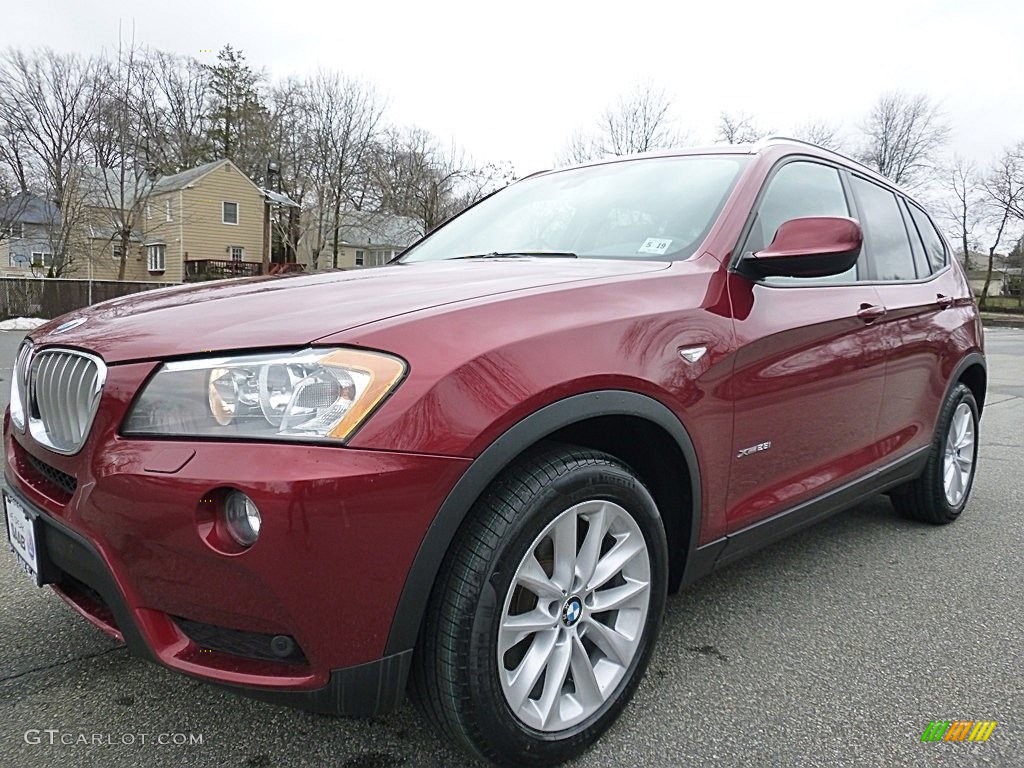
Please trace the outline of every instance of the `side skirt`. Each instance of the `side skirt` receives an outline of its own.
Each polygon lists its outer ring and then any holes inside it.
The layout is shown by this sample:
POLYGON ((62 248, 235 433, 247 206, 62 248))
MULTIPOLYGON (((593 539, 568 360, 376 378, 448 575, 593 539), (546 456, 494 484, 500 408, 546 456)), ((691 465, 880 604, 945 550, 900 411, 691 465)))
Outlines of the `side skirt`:
POLYGON ((836 488, 819 497, 804 502, 790 509, 757 522, 698 548, 692 553, 683 582, 685 586, 710 573, 747 556, 796 532, 875 495, 880 494, 920 475, 926 465, 930 445, 894 462, 874 470, 864 476, 836 488))

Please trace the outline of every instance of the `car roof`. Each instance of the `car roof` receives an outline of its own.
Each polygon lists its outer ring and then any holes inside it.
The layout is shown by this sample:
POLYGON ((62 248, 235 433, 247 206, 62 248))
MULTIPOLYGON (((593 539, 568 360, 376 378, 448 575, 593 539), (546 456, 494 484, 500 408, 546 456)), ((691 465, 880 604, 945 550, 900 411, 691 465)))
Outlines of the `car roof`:
POLYGON ((608 157, 562 168, 540 171, 530 176, 536 176, 565 170, 595 166, 641 159, 715 155, 756 155, 770 153, 780 158, 789 155, 799 154, 828 160, 868 177, 872 180, 890 188, 911 199, 914 197, 887 178, 860 162, 844 154, 803 140, 782 136, 770 136, 753 143, 727 144, 657 150, 629 155, 608 157))

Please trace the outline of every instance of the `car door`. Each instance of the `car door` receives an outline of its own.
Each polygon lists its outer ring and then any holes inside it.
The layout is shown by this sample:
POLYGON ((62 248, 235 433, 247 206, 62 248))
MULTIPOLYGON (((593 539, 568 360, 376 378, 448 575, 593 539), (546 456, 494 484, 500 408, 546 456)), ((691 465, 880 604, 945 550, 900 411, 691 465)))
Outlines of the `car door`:
MULTIPOLYGON (((769 278, 755 281, 733 271, 730 275, 730 291, 738 348, 730 390, 734 405, 734 451, 730 475, 727 520, 731 532, 795 505, 866 470, 875 459, 876 428, 884 386, 887 348, 893 344, 893 330, 886 324, 877 291, 867 280, 860 262, 845 274, 822 278, 769 278)), ((759 250, 770 243, 782 222, 804 216, 852 216, 848 187, 837 167, 800 158, 775 167, 762 191, 739 255, 759 250)))
POLYGON ((864 222, 867 265, 886 311, 886 320, 898 329, 899 341, 892 349, 888 363, 885 393, 879 418, 879 444, 884 454, 898 457, 929 444, 950 373, 959 360, 963 334, 970 332, 965 326, 973 323, 969 288, 949 264, 947 248, 927 215, 915 204, 871 180, 855 175, 850 179, 856 205, 864 222))

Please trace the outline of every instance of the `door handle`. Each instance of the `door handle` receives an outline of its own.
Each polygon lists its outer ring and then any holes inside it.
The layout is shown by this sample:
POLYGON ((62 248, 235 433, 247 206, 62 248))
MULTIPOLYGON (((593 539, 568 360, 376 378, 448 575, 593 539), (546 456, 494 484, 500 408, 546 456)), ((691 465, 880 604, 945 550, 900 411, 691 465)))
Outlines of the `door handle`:
POLYGON ((940 309, 946 309, 952 307, 955 301, 953 297, 941 294, 937 294, 936 303, 940 309))
POLYGON ((862 321, 869 324, 880 318, 884 317, 887 312, 884 306, 878 305, 862 304, 857 315, 862 321))

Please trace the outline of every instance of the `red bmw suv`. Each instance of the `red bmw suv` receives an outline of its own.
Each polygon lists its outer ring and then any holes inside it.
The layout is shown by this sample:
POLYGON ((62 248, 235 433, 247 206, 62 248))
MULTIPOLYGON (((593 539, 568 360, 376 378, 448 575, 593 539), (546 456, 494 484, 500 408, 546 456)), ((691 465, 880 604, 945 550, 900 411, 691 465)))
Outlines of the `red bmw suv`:
POLYGON ((787 139, 758 144, 627 158, 531 176, 487 198, 427 236, 386 267, 353 272, 251 279, 168 289, 110 301, 50 322, 31 334, 19 351, 4 429, 7 525, 12 548, 39 585, 48 584, 83 617, 139 654, 170 668, 266 699, 348 716, 373 716, 393 708, 407 689, 433 724, 476 756, 503 764, 554 764, 592 744, 626 706, 649 661, 669 593, 757 548, 874 494, 887 492, 899 512, 938 525, 959 517, 971 491, 986 382, 981 326, 968 282, 924 208, 886 180, 840 155, 787 139))

